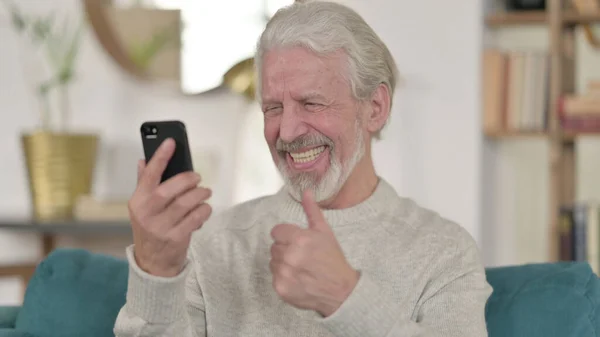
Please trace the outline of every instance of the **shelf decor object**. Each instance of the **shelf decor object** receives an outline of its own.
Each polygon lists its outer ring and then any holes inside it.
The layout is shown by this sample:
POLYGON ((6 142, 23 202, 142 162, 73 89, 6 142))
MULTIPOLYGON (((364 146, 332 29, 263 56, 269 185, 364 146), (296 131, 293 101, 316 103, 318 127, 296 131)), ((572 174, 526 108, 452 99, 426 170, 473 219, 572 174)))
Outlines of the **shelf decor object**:
POLYGON ((254 58, 248 58, 238 63, 225 73, 223 80, 224 85, 234 92, 243 96, 252 101, 255 100, 256 88, 256 82, 255 84, 256 76, 254 66, 254 58))
POLYGON ((95 133, 80 132, 72 129, 69 124, 72 111, 69 90, 76 77, 76 68, 79 52, 81 37, 85 24, 79 20, 59 19, 56 13, 43 16, 36 16, 23 13, 15 2, 5 2, 11 17, 11 22, 20 43, 17 49, 23 48, 24 73, 27 81, 31 83, 39 103, 39 125, 31 131, 22 131, 21 140, 32 203, 32 212, 35 219, 45 220, 71 218, 73 203, 79 195, 90 193, 93 173, 96 161, 97 144, 99 136, 95 133))
MULTIPOLYGON (((600 12, 600 0, 571 0, 572 5, 579 14, 598 13, 600 12)), ((583 24, 582 27, 589 44, 596 49, 600 48, 600 41, 596 35, 593 27, 589 24, 583 24)))
POLYGON ((546 6, 546 0, 506 0, 506 6, 508 10, 515 11, 519 11, 540 10, 545 10, 546 6))
POLYGON ((109 0, 82 0, 89 21, 98 40, 104 49, 121 68, 138 79, 149 80, 171 81, 179 83, 181 76, 181 15, 180 10, 163 9, 137 5, 122 8, 116 6, 109 0))
POLYGON ((70 219, 73 214, 73 208, 78 197, 90 194, 92 188, 93 176, 96 160, 98 136, 94 134, 59 133, 42 131, 23 135, 22 141, 28 173, 29 184, 32 197, 34 218, 39 220, 70 219))

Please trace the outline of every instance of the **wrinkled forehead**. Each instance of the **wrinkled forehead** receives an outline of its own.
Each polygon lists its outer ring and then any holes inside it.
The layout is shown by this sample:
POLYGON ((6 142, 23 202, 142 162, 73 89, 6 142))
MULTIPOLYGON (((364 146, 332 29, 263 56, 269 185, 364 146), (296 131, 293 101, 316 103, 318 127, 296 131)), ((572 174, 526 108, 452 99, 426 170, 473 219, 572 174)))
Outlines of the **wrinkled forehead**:
POLYGON ((287 94, 294 96, 302 96, 309 92, 319 92, 324 95, 330 95, 340 90, 342 86, 348 86, 345 74, 347 68, 345 55, 340 52, 333 53, 326 55, 318 55, 304 48, 295 47, 270 51, 264 54, 261 72, 261 93, 263 101, 274 100, 281 100, 287 94))

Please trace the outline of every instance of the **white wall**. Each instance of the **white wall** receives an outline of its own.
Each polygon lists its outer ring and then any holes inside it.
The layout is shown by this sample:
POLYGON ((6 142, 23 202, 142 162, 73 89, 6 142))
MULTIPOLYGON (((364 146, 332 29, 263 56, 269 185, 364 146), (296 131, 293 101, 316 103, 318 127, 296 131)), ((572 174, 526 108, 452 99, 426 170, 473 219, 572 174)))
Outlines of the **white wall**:
POLYGON ((375 147, 377 169, 396 186, 401 194, 412 197, 423 205, 434 209, 467 228, 474 237, 479 238, 480 199, 479 190, 481 148, 479 103, 479 58, 481 46, 482 20, 481 0, 455 1, 437 1, 433 0, 407 1, 375 0, 369 1, 349 1, 381 35, 395 57, 404 80, 399 89, 390 123, 383 141, 375 147))
MULTIPOLYGON (((348 0, 349 4, 357 9, 385 40, 395 56, 405 82, 400 86, 391 120, 382 140, 375 145, 375 161, 379 173, 394 185, 400 194, 411 197, 464 226, 475 238, 479 239, 481 154, 481 142, 479 126, 479 58, 482 30, 480 0, 451 2, 428 0, 414 1, 375 0, 371 1, 348 0)), ((144 120, 158 118, 178 118, 187 123, 193 145, 200 149, 205 148, 220 154, 219 166, 222 170, 214 182, 215 194, 213 198, 218 207, 227 207, 234 198, 232 185, 236 165, 240 128, 250 107, 243 99, 223 91, 196 97, 181 97, 174 88, 157 88, 135 82, 120 72, 88 34, 80 63, 80 78, 73 90, 76 127, 97 129, 103 136, 103 150, 100 158, 95 190, 98 195, 127 196, 133 187, 135 174, 135 162, 141 155, 138 137, 138 126, 144 120)), ((0 150, 4 157, 0 164, 3 173, 0 177, 0 216, 26 216, 30 210, 25 175, 19 144, 20 131, 35 126, 35 117, 28 104, 32 99, 24 85, 17 52, 11 46, 15 37, 4 16, 0 13, 0 39, 3 43, 0 59, 0 106, 5 113, 4 132, 0 134, 0 150)), ((39 251, 36 239, 0 231, 0 263, 34 259, 39 251)), ((18 286, 14 281, 0 282, 0 304, 18 301, 18 286)), ((19 3, 26 8, 33 7, 43 10, 51 5, 72 9, 77 0, 58 0, 50 2, 38 0, 19 3)))

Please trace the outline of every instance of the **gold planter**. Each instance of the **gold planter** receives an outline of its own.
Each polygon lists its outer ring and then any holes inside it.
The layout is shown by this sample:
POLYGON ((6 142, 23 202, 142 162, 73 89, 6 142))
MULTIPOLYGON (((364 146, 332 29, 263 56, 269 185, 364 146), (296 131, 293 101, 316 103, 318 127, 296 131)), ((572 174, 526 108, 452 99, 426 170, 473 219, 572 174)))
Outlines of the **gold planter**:
POLYGON ((79 196, 91 193, 94 169, 96 163, 98 136, 94 134, 55 133, 42 131, 22 135, 22 143, 27 170, 33 209, 33 217, 38 220, 58 220, 72 218, 74 204, 79 196))

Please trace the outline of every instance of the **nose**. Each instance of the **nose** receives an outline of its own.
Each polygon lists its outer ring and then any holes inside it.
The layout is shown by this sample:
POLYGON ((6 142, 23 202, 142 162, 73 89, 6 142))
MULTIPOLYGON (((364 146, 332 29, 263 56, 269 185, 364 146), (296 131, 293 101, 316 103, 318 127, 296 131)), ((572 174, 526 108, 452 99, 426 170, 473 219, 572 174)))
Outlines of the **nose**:
POLYGON ((297 138, 307 133, 308 133, 308 127, 302 119, 300 110, 295 104, 291 106, 284 107, 281 119, 279 136, 283 142, 291 142, 297 138))

